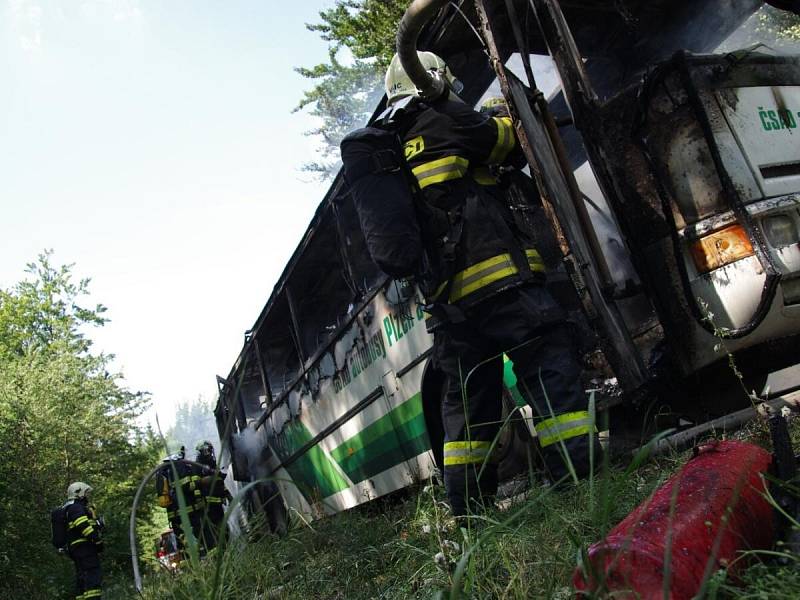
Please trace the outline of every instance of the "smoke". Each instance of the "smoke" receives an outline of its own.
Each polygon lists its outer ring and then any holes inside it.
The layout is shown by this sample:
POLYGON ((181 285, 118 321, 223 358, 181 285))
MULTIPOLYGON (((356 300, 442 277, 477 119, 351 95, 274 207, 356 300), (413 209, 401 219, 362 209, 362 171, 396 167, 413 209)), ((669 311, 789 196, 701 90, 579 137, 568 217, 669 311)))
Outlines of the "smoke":
POLYGON ((266 442, 266 436, 263 427, 257 430, 251 427, 248 427, 233 437, 234 453, 237 455, 236 460, 245 463, 241 466, 246 466, 252 480, 267 477, 269 469, 266 458, 269 452, 266 442))

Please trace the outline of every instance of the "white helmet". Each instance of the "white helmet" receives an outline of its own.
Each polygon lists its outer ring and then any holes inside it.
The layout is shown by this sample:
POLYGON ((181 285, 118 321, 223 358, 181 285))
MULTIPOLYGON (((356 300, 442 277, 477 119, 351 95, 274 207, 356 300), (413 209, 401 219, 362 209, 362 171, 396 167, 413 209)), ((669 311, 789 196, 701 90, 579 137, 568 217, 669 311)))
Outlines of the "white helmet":
POLYGON ((92 487, 85 483, 81 482, 74 482, 68 486, 67 493, 67 500, 74 500, 84 498, 92 491, 92 487))
MULTIPOLYGON (((418 95, 419 91, 408 76, 400 61, 399 56, 395 54, 387 70, 385 77, 385 88, 387 96, 387 104, 391 104, 400 98, 412 95, 418 95)), ((463 87, 453 75, 442 58, 431 52, 418 50, 417 55, 423 67, 430 71, 434 71, 458 94, 463 87)))

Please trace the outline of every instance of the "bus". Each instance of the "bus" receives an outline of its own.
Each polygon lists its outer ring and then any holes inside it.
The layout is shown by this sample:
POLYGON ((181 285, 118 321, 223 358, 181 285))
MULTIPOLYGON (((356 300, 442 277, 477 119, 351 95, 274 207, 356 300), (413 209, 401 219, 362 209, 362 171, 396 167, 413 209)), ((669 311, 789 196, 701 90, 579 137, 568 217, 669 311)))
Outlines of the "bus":
MULTIPOLYGON (((557 0, 451 2, 415 0, 434 16, 412 23, 420 48, 440 54, 464 85, 461 98, 477 107, 489 95, 503 93, 558 246, 560 261, 548 274, 549 284, 582 333, 586 388, 595 390, 598 408, 609 414, 612 445, 653 425, 656 418, 691 424, 733 408, 739 400, 719 390, 752 385, 765 374, 797 362, 800 327, 800 149, 800 60, 761 48, 707 55, 744 26, 763 2, 752 0, 658 0, 618 3, 557 0), (740 360, 733 370, 727 355, 734 353, 740 360)), ((238 483, 260 482, 250 490, 250 510, 264 510, 273 529, 282 529, 290 512, 310 520, 342 511, 431 478, 441 461, 442 436, 439 407, 443 380, 430 361, 432 336, 426 332, 422 297, 412 283, 390 279, 370 261, 345 179, 338 173, 226 376, 217 378, 220 395, 214 412, 223 445, 222 457, 238 483)), ((503 403, 509 416, 497 448, 503 477, 524 470, 535 438, 510 363, 506 363, 503 403)))

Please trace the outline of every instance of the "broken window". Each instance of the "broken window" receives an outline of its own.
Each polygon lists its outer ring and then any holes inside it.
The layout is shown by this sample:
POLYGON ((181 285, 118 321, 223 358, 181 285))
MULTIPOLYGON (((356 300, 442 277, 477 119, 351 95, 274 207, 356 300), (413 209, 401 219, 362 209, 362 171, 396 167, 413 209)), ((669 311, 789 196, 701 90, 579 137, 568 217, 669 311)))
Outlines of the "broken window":
POLYGON ((283 291, 275 299, 265 320, 260 324, 256 338, 261 353, 261 357, 272 398, 277 399, 300 374, 301 362, 293 329, 291 315, 285 291, 283 291))
POLYGON ((286 284, 297 324, 300 349, 304 359, 310 359, 349 318, 355 305, 357 293, 353 288, 345 262, 332 206, 329 204, 324 210, 319 221, 307 239, 303 252, 294 266, 286 284))

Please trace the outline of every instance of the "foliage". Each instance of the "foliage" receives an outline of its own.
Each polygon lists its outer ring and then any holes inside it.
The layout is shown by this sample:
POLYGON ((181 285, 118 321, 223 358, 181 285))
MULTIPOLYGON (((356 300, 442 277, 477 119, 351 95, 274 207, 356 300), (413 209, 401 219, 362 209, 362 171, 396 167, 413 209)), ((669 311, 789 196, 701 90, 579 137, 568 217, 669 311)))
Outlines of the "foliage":
MULTIPOLYGON (((27 267, 28 278, 7 290, 0 290, 0 454, 0 561, 9 575, 0 580, 0 595, 7 597, 27 595, 54 597, 72 588, 72 564, 50 545, 50 510, 64 503, 67 484, 78 479, 94 486, 94 502, 107 521, 104 567, 111 571, 126 566, 129 556, 127 541, 128 510, 137 484, 155 458, 152 433, 137 428, 136 420, 147 406, 147 397, 122 388, 117 374, 109 373, 109 355, 91 353, 91 342, 84 333, 89 326, 103 326, 105 308, 100 305, 88 309, 80 303, 88 293, 88 280, 73 282, 70 266, 55 267, 52 262, 48 251, 27 267)), ((143 522, 149 522, 149 511, 143 513, 143 522)))
POLYGON ((780 46, 782 42, 800 42, 800 16, 765 4, 758 12, 759 28, 762 31, 772 33, 777 37, 776 41, 780 46))
POLYGON ((295 111, 310 107, 310 114, 321 119, 321 125, 306 134, 321 137, 320 159, 305 164, 303 169, 324 179, 334 176, 340 165, 338 146, 342 138, 350 131, 361 126, 367 121, 383 92, 382 85, 383 74, 394 52, 396 26, 409 2, 402 0, 337 0, 335 7, 320 12, 321 23, 307 25, 308 30, 320 33, 323 40, 329 42, 329 61, 310 68, 301 67, 296 69, 299 74, 315 82, 313 88, 305 92, 295 111), (352 57, 352 61, 342 61, 337 58, 344 48, 352 57))

